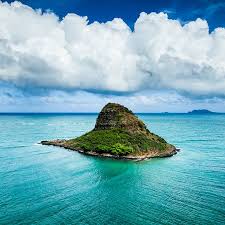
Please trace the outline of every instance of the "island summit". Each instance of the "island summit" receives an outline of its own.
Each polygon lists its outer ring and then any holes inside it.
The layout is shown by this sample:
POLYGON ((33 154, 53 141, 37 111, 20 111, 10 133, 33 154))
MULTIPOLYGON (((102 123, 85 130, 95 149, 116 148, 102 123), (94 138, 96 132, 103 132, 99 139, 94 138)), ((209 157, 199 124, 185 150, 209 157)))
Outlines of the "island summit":
POLYGON ((76 151, 88 155, 121 159, 140 160, 157 157, 167 157, 172 156, 177 153, 178 149, 174 146, 168 143, 161 137, 149 131, 144 123, 131 111, 127 108, 119 104, 113 103, 107 103, 99 114, 95 126, 93 130, 79 137, 68 140, 62 140, 42 141, 40 144, 57 146, 76 151))

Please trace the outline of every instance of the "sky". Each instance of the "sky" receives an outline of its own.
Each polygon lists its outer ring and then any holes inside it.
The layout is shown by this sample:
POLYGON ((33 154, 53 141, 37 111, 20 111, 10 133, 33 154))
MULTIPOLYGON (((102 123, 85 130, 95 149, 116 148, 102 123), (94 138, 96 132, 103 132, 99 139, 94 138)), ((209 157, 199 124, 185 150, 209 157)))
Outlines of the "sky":
POLYGON ((125 105, 136 112, 184 112, 202 108, 225 113, 225 1, 201 0, 190 1, 176 0, 160 0, 156 1, 144 0, 94 0, 90 1, 84 0, 26 0, 22 1, 0 1, 0 112, 97 112, 108 102, 117 102, 125 105))

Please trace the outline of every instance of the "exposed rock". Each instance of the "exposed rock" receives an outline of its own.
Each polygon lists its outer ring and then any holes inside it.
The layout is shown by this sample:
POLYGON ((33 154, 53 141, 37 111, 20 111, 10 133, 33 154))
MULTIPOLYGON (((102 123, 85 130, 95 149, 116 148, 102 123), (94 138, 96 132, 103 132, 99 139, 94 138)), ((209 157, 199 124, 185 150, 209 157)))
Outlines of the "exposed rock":
POLYGON ((127 108, 119 104, 113 103, 108 103, 102 110, 99 114, 96 123, 94 130, 98 130, 117 129, 121 129, 126 130, 130 132, 145 133, 149 133, 144 123, 136 117, 134 113, 127 108))

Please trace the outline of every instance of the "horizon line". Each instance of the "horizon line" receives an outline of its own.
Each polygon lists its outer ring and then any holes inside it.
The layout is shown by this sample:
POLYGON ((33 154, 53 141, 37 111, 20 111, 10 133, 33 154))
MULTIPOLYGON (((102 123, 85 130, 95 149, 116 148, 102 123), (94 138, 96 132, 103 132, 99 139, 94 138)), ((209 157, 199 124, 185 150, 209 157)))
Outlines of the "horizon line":
MULTIPOLYGON (((0 112, 0 115, 7 114, 99 114, 99 112, 0 112)), ((217 112, 211 111, 207 113, 192 113, 192 111, 187 111, 189 112, 134 112, 134 114, 190 114, 195 115, 204 114, 208 115, 206 114, 225 114, 225 112, 217 112)))

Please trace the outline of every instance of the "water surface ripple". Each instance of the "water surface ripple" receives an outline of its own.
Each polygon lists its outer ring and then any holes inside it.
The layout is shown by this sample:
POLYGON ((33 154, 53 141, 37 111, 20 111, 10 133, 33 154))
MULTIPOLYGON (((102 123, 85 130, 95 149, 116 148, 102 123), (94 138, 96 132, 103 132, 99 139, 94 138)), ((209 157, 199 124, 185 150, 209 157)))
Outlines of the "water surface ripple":
POLYGON ((48 146, 42 146, 37 144, 40 140, 62 138, 72 138, 92 129, 97 115, 0 115, 0 224, 68 224, 81 225, 126 224, 139 225, 143 224, 188 225, 192 224, 199 225, 225 225, 225 115, 165 115, 140 115, 150 130, 162 136, 171 143, 182 149, 180 153, 174 157, 163 159, 155 159, 139 162, 130 162, 96 158, 59 148, 48 146))

